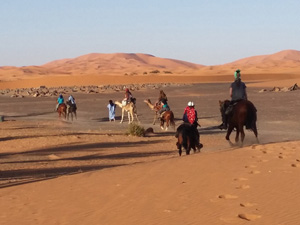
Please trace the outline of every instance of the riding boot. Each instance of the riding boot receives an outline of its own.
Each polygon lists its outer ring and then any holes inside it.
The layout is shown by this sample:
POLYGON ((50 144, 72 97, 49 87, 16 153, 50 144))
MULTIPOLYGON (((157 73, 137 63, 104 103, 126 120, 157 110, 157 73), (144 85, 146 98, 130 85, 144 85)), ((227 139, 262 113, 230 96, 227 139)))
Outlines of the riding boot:
POLYGON ((225 129, 226 131, 227 127, 227 115, 225 114, 225 110, 222 110, 221 112, 222 118, 222 122, 219 126, 219 129, 222 129, 220 130, 225 129))
POLYGON ((230 104, 225 111, 225 115, 229 115, 232 111, 233 107, 234 106, 230 104))

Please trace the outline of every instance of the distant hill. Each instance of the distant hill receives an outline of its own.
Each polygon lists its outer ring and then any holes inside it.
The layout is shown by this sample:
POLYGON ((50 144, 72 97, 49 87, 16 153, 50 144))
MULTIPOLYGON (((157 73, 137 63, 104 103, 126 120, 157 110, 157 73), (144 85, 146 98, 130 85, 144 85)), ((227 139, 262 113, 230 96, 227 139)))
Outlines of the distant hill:
POLYGON ((214 66, 207 66, 191 63, 184 61, 173 59, 162 58, 147 54, 135 53, 117 53, 111 54, 93 53, 69 59, 64 59, 56 60, 40 66, 10 67, 0 67, 0 81, 11 80, 39 77, 44 76, 71 75, 127 75, 131 76, 140 75, 185 75, 199 76, 212 75, 225 75, 232 74, 236 68, 242 69, 242 74, 259 74, 263 73, 267 74, 278 73, 300 73, 300 51, 294 50, 285 50, 274 54, 248 57, 226 64, 214 66))

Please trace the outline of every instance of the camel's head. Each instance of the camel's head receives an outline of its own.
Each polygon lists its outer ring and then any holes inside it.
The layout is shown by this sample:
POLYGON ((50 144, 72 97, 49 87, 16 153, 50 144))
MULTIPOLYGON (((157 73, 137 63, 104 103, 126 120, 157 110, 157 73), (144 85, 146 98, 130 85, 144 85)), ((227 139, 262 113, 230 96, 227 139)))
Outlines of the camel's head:
POLYGON ((150 99, 145 99, 144 102, 146 103, 150 103, 151 105, 151 103, 150 99))

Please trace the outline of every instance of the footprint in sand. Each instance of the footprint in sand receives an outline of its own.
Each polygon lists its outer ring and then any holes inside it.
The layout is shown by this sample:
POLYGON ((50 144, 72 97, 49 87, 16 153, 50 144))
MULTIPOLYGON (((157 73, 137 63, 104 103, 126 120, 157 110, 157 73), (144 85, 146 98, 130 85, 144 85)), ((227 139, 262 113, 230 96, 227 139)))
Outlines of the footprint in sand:
POLYGON ((294 163, 290 165, 293 167, 295 167, 300 168, 300 164, 294 163))
POLYGON ((260 160, 256 161, 258 162, 268 162, 270 160, 262 159, 260 160))
POLYGON ((241 177, 239 178, 235 178, 234 181, 247 181, 249 179, 241 177))
POLYGON ((262 147, 259 145, 252 145, 251 147, 252 149, 256 149, 260 150, 262 147))
POLYGON ((253 170, 248 173, 252 174, 260 174, 261 172, 257 170, 253 170))
POLYGON ((240 206, 243 207, 252 207, 258 204, 253 203, 250 203, 246 202, 248 203, 240 203, 240 206))
POLYGON ((238 214, 238 217, 245 220, 252 221, 253 221, 257 219, 261 218, 261 215, 251 214, 238 214))
POLYGON ((251 187, 248 185, 239 185, 241 186, 237 186, 236 189, 249 189, 251 187))
POLYGON ((245 168, 256 168, 258 166, 252 165, 249 165, 245 166, 245 168))
POLYGON ((288 157, 281 155, 280 155, 277 157, 280 159, 284 159, 288 157))
POLYGON ((251 156, 251 158, 258 159, 256 158, 261 158, 263 156, 251 156))
POLYGON ((227 194, 223 195, 219 195, 218 198, 225 199, 237 199, 238 197, 238 196, 227 194))

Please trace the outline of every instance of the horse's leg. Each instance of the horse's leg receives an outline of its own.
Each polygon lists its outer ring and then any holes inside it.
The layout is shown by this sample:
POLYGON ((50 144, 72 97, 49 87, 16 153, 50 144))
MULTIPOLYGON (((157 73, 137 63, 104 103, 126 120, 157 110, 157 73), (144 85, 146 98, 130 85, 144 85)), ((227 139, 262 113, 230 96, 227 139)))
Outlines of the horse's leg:
POLYGON ((233 145, 233 143, 231 142, 229 138, 231 133, 232 132, 234 128, 233 125, 229 125, 227 132, 226 137, 225 137, 228 142, 229 140, 230 145, 233 145))
POLYGON ((229 125, 227 132, 226 137, 225 136, 226 140, 230 141, 229 140, 230 135, 234 128, 233 125, 229 125))
POLYGON ((242 145, 244 140, 245 136, 244 130, 242 125, 241 129, 240 133, 241 131, 241 139, 242 145))
POLYGON ((165 119, 161 118, 160 125, 161 129, 164 130, 164 120, 165 119))
POLYGON ((179 151, 179 156, 181 156, 182 152, 182 146, 183 138, 181 133, 179 133, 178 136, 178 140, 176 144, 179 151))
POLYGON ((165 129, 167 132, 169 125, 169 118, 166 118, 166 125, 165 129))
POLYGON ((77 121, 77 115, 76 111, 74 111, 75 118, 77 121))
POLYGON ((236 144, 239 140, 239 136, 240 130, 241 132, 240 126, 237 126, 236 131, 236 135, 235 140, 236 144))
POLYGON ((182 152, 182 146, 180 144, 179 149, 179 156, 181 156, 182 152))

